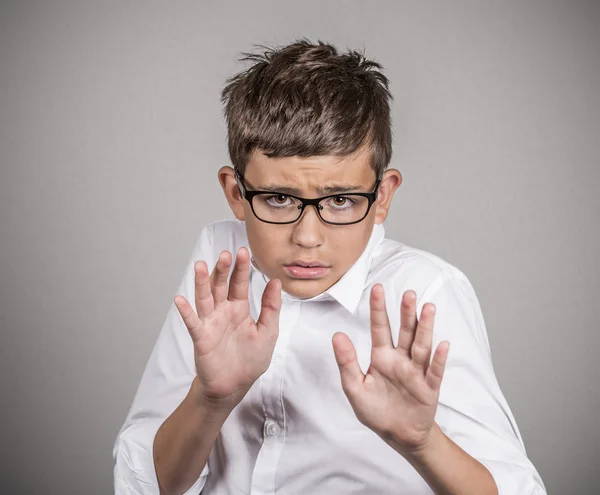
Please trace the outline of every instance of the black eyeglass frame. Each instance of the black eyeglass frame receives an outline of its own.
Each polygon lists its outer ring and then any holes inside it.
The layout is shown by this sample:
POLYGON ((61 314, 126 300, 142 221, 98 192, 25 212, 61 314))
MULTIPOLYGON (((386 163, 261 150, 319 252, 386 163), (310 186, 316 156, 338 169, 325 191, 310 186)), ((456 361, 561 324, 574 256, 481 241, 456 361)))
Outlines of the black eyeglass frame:
POLYGON ((376 201, 378 194, 378 187, 382 179, 378 178, 372 192, 363 192, 341 193, 329 195, 317 198, 309 199, 300 197, 285 193, 279 193, 275 191, 248 190, 243 181, 243 176, 235 169, 235 177, 243 197, 248 201, 251 207, 252 211, 256 218, 265 223, 281 225, 295 223, 302 217, 304 210, 306 206, 313 205, 320 219, 325 223, 332 225, 352 225, 360 222, 364 220, 370 211, 372 204, 376 201), (302 204, 298 207, 300 214, 295 220, 286 222, 277 222, 267 221, 259 217, 255 212, 252 199, 259 194, 281 195, 299 200, 302 204), (320 209, 324 208, 318 204, 325 199, 335 197, 350 196, 357 195, 367 198, 368 202, 368 206, 364 216, 360 219, 352 222, 342 223, 331 222, 324 219, 321 215, 320 209))

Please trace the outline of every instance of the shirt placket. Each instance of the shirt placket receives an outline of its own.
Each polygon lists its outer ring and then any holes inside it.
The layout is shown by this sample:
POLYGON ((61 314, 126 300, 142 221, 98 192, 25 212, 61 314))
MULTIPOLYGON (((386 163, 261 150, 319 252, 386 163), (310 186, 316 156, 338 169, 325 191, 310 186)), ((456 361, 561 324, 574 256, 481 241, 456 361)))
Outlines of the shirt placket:
POLYGON ((274 494, 276 489, 276 468, 283 449, 286 431, 286 418, 283 403, 283 392, 286 355, 290 335, 297 323, 301 305, 300 301, 288 298, 284 294, 280 315, 279 336, 272 357, 269 368, 260 378, 260 388, 264 419, 262 426, 263 434, 263 442, 256 460, 252 478, 252 495, 261 495, 274 494))

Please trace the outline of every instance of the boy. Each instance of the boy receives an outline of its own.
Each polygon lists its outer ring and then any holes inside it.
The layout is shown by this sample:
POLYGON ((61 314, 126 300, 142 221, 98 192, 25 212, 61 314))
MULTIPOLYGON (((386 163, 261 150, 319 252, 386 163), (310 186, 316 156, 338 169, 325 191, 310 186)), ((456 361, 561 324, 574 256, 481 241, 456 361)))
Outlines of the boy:
POLYGON ((234 167, 221 167, 217 176, 236 220, 215 222, 203 229, 114 448, 116 493, 121 494, 393 494, 546 494, 542 481, 527 457, 517 425, 495 378, 483 316, 474 291, 465 274, 437 256, 384 237, 384 225, 393 195, 402 180, 400 172, 387 168, 392 154, 388 82, 378 64, 353 51, 341 53, 329 44, 304 40, 257 55, 245 54, 254 65, 230 79, 223 92, 230 156, 234 167))

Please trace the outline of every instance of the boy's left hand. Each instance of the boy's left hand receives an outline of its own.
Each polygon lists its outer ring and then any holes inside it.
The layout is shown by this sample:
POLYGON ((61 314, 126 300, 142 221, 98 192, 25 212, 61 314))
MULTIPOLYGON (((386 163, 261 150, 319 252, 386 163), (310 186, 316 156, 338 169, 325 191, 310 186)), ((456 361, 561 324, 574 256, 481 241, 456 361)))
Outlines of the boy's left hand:
POLYGON ((359 421, 371 429, 403 455, 417 453, 426 447, 433 429, 440 388, 449 348, 449 341, 439 343, 430 365, 435 307, 433 303, 426 303, 423 307, 420 320, 416 318, 416 294, 412 291, 407 291, 403 294, 401 306, 401 326, 397 348, 393 344, 390 326, 385 306, 384 291, 381 284, 375 284, 371 290, 370 307, 372 346, 370 366, 365 376, 360 368, 354 346, 347 335, 337 332, 332 339, 335 355, 340 371, 342 387, 359 421))

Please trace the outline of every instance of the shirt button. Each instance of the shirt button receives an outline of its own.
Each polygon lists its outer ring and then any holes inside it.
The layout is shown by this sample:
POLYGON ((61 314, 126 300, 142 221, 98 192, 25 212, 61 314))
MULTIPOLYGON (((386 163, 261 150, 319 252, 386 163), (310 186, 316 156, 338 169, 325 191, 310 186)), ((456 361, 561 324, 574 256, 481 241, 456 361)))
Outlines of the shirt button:
POLYGON ((266 435, 271 436, 275 436, 279 434, 280 433, 280 429, 278 425, 272 420, 267 420, 265 423, 264 427, 264 431, 266 435))

